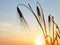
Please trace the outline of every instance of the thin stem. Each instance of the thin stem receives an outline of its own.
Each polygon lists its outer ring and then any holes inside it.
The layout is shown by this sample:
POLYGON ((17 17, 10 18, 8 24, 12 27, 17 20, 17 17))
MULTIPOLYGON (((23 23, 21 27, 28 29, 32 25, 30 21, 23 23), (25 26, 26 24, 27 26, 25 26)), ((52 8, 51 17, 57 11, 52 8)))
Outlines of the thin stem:
MULTIPOLYGON (((53 45, 54 45, 54 23, 52 22, 52 26, 53 34, 53 45)), ((54 17, 52 15, 52 20, 53 22, 54 21, 54 17)))
POLYGON ((42 16, 43 21, 45 30, 46 36, 47 34, 46 25, 44 15, 43 11, 39 2, 36 3, 39 4, 40 8, 41 8, 42 16))
POLYGON ((56 30, 56 36, 54 40, 54 45, 56 40, 57 44, 58 45, 58 37, 57 39, 58 34, 56 30))
POLYGON ((49 31, 49 36, 50 34, 50 26, 51 18, 49 13, 48 19, 49 31))
POLYGON ((56 25, 56 29, 57 27, 59 34, 60 32, 59 27, 54 21, 52 22, 56 25))
POLYGON ((50 35, 46 35, 45 39, 46 38, 49 37, 52 45, 52 39, 50 35))

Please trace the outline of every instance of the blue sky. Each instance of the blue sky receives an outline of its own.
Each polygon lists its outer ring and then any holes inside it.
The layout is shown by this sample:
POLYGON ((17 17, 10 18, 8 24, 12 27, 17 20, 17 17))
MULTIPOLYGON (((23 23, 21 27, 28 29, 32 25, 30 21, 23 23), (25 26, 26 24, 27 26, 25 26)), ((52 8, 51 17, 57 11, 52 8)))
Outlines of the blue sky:
MULTIPOLYGON (((25 4, 30 3, 31 5, 34 9, 35 11, 35 5, 36 7, 35 3, 36 5, 36 1, 40 1, 40 3, 43 9, 45 16, 46 18, 48 15, 49 14, 54 15, 57 21, 58 20, 59 20, 60 15, 59 11, 60 13, 60 5, 59 7, 60 3, 60 0, 0 0, 0 21, 8 21, 15 22, 19 19, 15 19, 17 18, 17 13, 16 8, 19 3, 21 3, 25 4)), ((25 11, 25 13, 26 13, 26 12, 25 11)))
MULTIPOLYGON (((0 24, 3 25, 1 24, 5 24, 2 26, 0 26, 0 28, 1 30, 1 27, 6 28, 3 26, 9 24, 8 25, 10 26, 10 22, 11 23, 14 25, 10 27, 13 27, 15 28, 17 24, 17 27, 18 27, 19 24, 20 26, 19 22, 20 24, 19 19, 16 8, 18 4, 22 3, 27 5, 27 3, 30 3, 32 7, 34 10, 35 13, 36 11, 36 2, 39 1, 43 10, 46 21, 47 19, 49 14, 53 15, 55 18, 55 20, 59 26, 60 24, 60 19, 59 21, 60 17, 60 5, 59 7, 60 3, 60 0, 0 0, 0 24)), ((20 7, 23 14, 24 12, 24 16, 26 19, 28 23, 29 21, 29 24, 32 24, 31 27, 31 29, 34 25, 35 27, 34 28, 38 27, 37 26, 35 19, 32 14, 33 13, 29 13, 31 12, 22 6, 19 6, 19 9, 20 7), (34 23, 32 23, 32 22, 33 22, 34 23)), ((7 28, 8 28, 8 27, 7 26, 7 28)), ((17 29, 18 29, 19 28, 17 28, 17 29)))

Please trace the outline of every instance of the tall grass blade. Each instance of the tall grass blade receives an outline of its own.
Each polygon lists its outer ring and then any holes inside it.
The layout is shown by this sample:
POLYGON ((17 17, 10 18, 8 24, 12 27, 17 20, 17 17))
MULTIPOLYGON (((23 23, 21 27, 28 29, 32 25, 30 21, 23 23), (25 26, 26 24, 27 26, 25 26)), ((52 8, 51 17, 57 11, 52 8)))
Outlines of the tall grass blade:
POLYGON ((46 26, 44 15, 42 12, 42 17, 44 26, 46 35, 47 35, 46 26))
POLYGON ((44 15, 43 11, 39 2, 36 3, 39 4, 41 10, 42 16, 43 17, 41 17, 43 22, 42 22, 44 25, 45 33, 47 36, 46 25, 44 15))
MULTIPOLYGON (((52 16, 52 22, 53 20, 52 24, 52 28, 53 38, 53 43, 54 41, 54 22, 53 24, 54 20, 54 16, 52 16)), ((54 43, 52 44, 54 45, 54 43)))

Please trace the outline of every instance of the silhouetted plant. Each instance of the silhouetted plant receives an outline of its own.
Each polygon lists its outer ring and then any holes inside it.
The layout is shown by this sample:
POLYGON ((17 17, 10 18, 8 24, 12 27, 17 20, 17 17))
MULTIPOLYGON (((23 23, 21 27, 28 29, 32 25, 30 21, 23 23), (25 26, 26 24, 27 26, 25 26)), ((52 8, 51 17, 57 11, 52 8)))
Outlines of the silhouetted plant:
POLYGON ((37 7, 36 7, 37 15, 35 13, 33 10, 30 4, 28 3, 28 6, 25 5, 25 4, 20 4, 17 6, 17 12, 18 12, 20 19, 22 23, 25 23, 27 25, 27 22, 23 16, 22 12, 20 11, 20 9, 18 8, 19 5, 25 6, 26 8, 28 8, 32 13, 36 19, 43 33, 46 42, 48 42, 49 45, 55 45, 55 42, 57 42, 57 45, 58 45, 58 38, 60 38, 60 30, 59 30, 59 26, 55 23, 55 21, 54 21, 54 16, 50 16, 50 13, 48 17, 48 25, 49 25, 49 29, 48 29, 49 30, 49 35, 47 34, 47 27, 46 27, 46 22, 45 22, 44 14, 40 4, 39 2, 37 2, 37 7), (50 26, 51 24, 51 23, 53 28, 52 28, 52 33, 53 33, 53 35, 52 35, 53 37, 50 36, 50 30, 51 30, 50 27, 52 27, 50 26), (58 29, 58 31, 56 31, 54 32, 54 25, 56 26, 56 29, 58 29), (47 38, 49 37, 50 38, 50 43, 49 43, 47 38), (57 34, 54 36, 55 33, 57 34), (40 7, 38 7, 38 4, 40 7), (41 18, 39 19, 39 18, 41 18), (42 23, 44 23, 42 24, 42 23), (39 8, 40 8, 40 9, 39 8), (41 19, 41 20, 40 20, 41 19))

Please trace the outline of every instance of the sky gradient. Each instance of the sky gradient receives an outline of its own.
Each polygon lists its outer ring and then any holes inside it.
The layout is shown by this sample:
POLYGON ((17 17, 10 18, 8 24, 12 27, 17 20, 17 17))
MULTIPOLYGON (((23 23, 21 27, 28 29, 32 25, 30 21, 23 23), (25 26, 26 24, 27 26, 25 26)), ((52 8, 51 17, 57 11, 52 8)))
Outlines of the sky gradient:
POLYGON ((34 10, 35 13, 36 11, 36 2, 39 1, 43 10, 46 21, 47 24, 47 19, 49 14, 50 14, 55 17, 54 19, 55 21, 58 25, 60 28, 60 19, 59 21, 60 17, 60 0, 0 0, 0 45, 4 45, 6 42, 7 45, 11 44, 9 43, 13 44, 14 42, 15 45, 20 44, 18 43, 21 42, 20 45, 21 43, 24 44, 26 43, 26 45, 27 45, 27 43, 28 41, 28 44, 32 44, 33 45, 34 44, 34 40, 37 39, 35 37, 40 34, 42 34, 42 35, 40 35, 42 39, 44 38, 42 38, 43 36, 41 36, 44 34, 41 33, 39 29, 40 27, 38 25, 36 20, 32 14, 28 9, 23 7, 24 6, 19 6, 19 8, 20 8, 22 12, 30 27, 31 32, 30 33, 27 28, 26 30, 27 30, 26 32, 24 28, 20 26, 20 22, 19 18, 16 7, 17 7, 18 4, 23 3, 21 4, 26 4, 26 6, 28 2, 32 7, 34 10), (38 30, 38 31, 37 32, 37 30, 38 30), (34 33, 34 31, 35 31, 35 32, 34 33), (26 40, 27 39, 29 40, 26 40), (25 41, 26 41, 26 42, 25 43, 25 41), (7 43, 8 41, 8 44, 7 43), (15 43, 16 41, 16 44, 15 43), (31 43, 29 43, 29 42, 30 42, 31 43), (19 41, 19 40, 20 40, 20 41, 19 41), (18 41, 18 42, 17 42, 17 41, 18 41))

